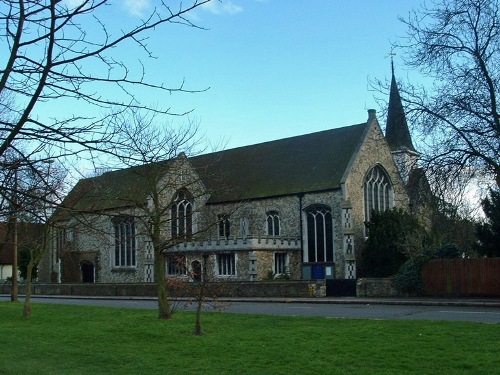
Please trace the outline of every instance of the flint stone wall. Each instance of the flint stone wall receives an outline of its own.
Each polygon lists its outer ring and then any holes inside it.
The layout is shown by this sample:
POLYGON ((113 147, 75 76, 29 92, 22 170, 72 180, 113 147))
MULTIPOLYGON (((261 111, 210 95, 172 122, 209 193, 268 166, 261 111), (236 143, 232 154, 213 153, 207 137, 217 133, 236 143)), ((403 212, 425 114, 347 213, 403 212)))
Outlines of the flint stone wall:
MULTIPOLYGON (((206 297, 239 297, 243 298, 254 297, 275 297, 279 298, 298 297, 325 297, 326 290, 324 281, 294 281, 250 282, 226 281, 224 282, 214 282, 206 283, 206 297)), ((157 297, 156 285, 151 283, 117 284, 92 284, 33 284, 33 295, 52 295, 98 297, 157 297)), ((198 294, 200 283, 183 282, 176 285, 171 291, 171 297, 193 297, 198 294)), ((0 284, 0 294, 11 294, 11 284, 0 284)), ((25 285, 19 283, 19 294, 25 294, 25 285)))

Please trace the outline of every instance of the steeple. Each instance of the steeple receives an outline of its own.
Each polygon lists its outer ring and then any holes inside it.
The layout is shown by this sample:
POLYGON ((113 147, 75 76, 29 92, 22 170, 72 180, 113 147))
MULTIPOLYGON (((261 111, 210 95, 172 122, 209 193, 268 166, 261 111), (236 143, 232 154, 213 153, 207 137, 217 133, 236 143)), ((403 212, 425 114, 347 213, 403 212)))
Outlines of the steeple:
POLYGON ((413 170, 417 167, 417 163, 419 158, 419 154, 415 149, 413 145, 401 99, 394 72, 394 65, 391 58, 392 77, 389 100, 387 120, 385 137, 391 150, 392 155, 401 176, 405 184, 409 182, 409 177, 413 170))
POLYGON ((410 151, 416 152, 412 142, 403 107, 399 91, 395 78, 393 61, 391 61, 392 75, 388 109, 388 113, 386 127, 386 139, 392 151, 406 149, 410 151))

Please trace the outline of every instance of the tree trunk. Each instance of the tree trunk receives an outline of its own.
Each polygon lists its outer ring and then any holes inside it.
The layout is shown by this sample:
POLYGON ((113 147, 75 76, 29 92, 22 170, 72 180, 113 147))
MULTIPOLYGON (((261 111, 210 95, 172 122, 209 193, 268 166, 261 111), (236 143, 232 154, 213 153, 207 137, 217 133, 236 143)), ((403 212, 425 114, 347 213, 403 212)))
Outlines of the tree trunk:
POLYGON ((26 286, 25 299, 23 312, 23 316, 28 318, 31 314, 31 301, 32 277, 32 273, 34 265, 33 259, 32 261, 31 259, 27 267, 27 274, 26 272, 27 279, 26 286))
POLYGON ((172 310, 170 305, 168 292, 166 283, 165 274, 165 265, 164 261, 163 252, 158 251, 155 255, 155 276, 157 285, 158 303, 159 315, 159 319, 172 319, 172 310))
POLYGON ((205 298, 205 282, 203 279, 200 283, 199 288, 199 292, 197 298, 196 320, 195 325, 195 329, 194 334, 198 336, 202 335, 201 316, 201 312, 202 308, 205 298))

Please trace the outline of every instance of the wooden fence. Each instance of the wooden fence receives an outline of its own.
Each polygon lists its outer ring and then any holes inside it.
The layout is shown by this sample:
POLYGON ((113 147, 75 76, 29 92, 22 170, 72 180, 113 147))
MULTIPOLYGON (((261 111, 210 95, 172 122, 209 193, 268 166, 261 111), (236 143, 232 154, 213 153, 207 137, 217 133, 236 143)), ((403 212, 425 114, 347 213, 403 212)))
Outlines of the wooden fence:
POLYGON ((483 258, 479 259, 454 259, 432 260, 425 265, 422 272, 424 287, 427 294, 435 296, 482 296, 487 297, 500 296, 500 258, 483 258))

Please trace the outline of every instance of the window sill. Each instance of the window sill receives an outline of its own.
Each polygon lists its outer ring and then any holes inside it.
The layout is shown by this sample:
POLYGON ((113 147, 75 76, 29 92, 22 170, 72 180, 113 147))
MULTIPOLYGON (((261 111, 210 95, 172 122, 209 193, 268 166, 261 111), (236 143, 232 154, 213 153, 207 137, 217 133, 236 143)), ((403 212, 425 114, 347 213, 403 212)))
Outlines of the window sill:
POLYGON ((111 272, 119 272, 132 273, 136 271, 136 267, 134 266, 132 267, 116 267, 111 269, 111 272))
POLYGON ((219 279, 237 279, 237 275, 216 275, 215 277, 219 279))

